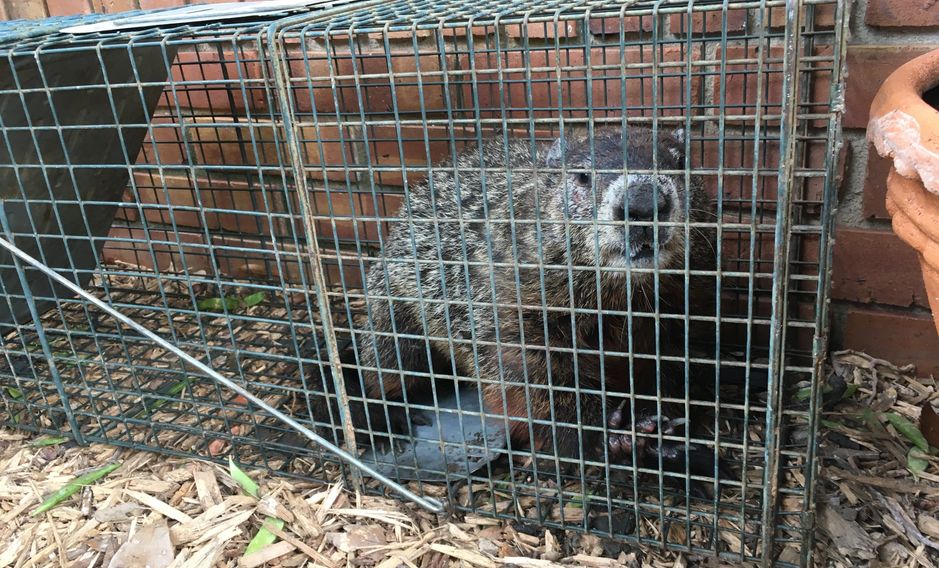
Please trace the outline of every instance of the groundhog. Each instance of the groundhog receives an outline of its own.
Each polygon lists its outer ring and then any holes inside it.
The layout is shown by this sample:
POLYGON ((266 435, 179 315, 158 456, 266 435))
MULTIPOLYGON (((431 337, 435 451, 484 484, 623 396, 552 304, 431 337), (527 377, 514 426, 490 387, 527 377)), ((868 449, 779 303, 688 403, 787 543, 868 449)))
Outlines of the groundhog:
MULTIPOLYGON (((508 416, 510 447, 535 449, 548 454, 580 457, 581 437, 586 459, 631 460, 656 453, 681 470, 685 453, 677 443, 660 447, 647 434, 659 429, 670 434, 688 421, 683 404, 657 404, 655 396, 684 399, 686 340, 695 343, 694 333, 714 335, 714 324, 692 319, 697 315, 714 317, 714 278, 697 272, 716 270, 713 230, 686 223, 714 223, 715 213, 698 177, 686 175, 683 131, 628 126, 578 130, 533 148, 530 140, 495 136, 461 153, 456 160, 433 168, 428 180, 411 189, 367 276, 366 291, 369 322, 355 330, 355 346, 367 403, 352 406, 355 427, 406 433, 408 424, 402 405, 384 405, 378 400, 401 401, 430 386, 429 368, 479 382, 487 412, 508 416)), ((713 460, 704 459, 694 473, 712 476, 713 460)), ((351 396, 362 396, 358 380, 346 382, 351 396)))

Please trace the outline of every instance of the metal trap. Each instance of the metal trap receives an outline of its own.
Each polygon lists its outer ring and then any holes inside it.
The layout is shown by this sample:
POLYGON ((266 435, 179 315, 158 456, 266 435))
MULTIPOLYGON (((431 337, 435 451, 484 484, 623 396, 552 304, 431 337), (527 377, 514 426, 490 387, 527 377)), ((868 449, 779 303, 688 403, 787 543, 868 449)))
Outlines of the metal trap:
POLYGON ((831 217, 839 168, 845 5, 837 1, 484 3, 345 2, 191 9, 100 21, 73 20, 0 30, 0 179, 0 246, 0 418, 9 426, 96 442, 263 467, 287 475, 327 481, 343 475, 370 492, 394 491, 430 509, 466 512, 763 565, 806 565, 810 560, 820 368, 826 352, 831 217))

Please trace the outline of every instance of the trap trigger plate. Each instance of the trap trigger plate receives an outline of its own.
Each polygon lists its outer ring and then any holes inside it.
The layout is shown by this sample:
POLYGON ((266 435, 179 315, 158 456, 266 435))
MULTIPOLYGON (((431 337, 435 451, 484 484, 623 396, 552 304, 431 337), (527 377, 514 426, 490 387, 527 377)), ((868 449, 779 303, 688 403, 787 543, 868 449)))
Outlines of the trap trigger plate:
MULTIPOLYGON (((386 476, 405 480, 440 481, 468 476, 484 467, 504 453, 507 441, 503 422, 495 418, 483 417, 480 413, 480 402, 477 387, 466 385, 458 389, 438 389, 437 395, 438 411, 421 410, 421 424, 411 424, 412 440, 389 447, 369 449, 360 459, 373 467, 386 476)), ((413 404, 433 406, 432 396, 428 395, 409 401, 413 404)))

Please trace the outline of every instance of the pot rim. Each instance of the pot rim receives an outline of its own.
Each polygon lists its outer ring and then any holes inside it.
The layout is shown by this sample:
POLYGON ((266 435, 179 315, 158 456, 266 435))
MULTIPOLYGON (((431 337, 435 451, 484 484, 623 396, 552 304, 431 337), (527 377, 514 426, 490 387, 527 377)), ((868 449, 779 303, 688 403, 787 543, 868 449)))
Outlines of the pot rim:
MULTIPOLYGON (((870 119, 874 120, 893 110, 904 110, 911 114, 928 118, 939 119, 939 111, 924 101, 922 96, 926 91, 939 86, 939 48, 908 61, 888 76, 876 94, 870 109, 870 119)), ((934 127, 939 132, 939 122, 934 127)), ((931 126, 921 124, 921 128, 931 126)))
POLYGON ((939 197, 939 109, 933 107, 923 99, 923 93, 935 87, 939 87, 939 48, 913 59, 900 67, 890 75, 877 92, 871 105, 867 136, 879 155, 893 159, 894 169, 901 175, 910 179, 918 179, 929 192, 939 197))

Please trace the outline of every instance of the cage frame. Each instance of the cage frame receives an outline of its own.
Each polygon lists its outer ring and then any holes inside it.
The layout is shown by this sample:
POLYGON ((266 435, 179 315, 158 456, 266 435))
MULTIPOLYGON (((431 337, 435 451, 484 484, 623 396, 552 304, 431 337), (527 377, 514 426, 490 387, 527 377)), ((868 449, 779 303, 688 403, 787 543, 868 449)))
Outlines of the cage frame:
MULTIPOLYGON (((771 400, 767 403, 766 430, 768 436, 763 484, 762 543, 773 543, 778 526, 775 521, 782 495, 778 487, 780 471, 776 465, 784 451, 777 438, 782 415, 774 410, 780 407, 778 382, 786 367, 784 342, 789 278, 789 246, 793 236, 792 217, 792 188, 795 178, 796 145, 799 134, 798 107, 800 103, 800 58, 810 51, 811 38, 800 37, 804 6, 817 4, 803 0, 762 0, 735 4, 759 6, 759 14, 776 7, 785 7, 785 43, 783 57, 780 140, 780 172, 777 187, 773 269, 772 310, 769 371, 771 400)), ((304 263, 319 312, 326 315, 318 324, 325 338, 330 370, 343 413, 341 421, 346 433, 343 457, 355 465, 347 471, 356 485, 361 486, 360 470, 370 468, 358 460, 353 425, 346 418, 349 412, 349 399, 344 389, 343 370, 339 355, 340 340, 333 326, 332 307, 329 301, 318 227, 314 221, 317 212, 309 199, 300 121, 295 115, 296 105, 291 97, 288 41, 292 30, 326 21, 338 14, 347 14, 351 11, 363 12, 384 3, 374 0, 354 7, 348 6, 273 20, 264 29, 256 28, 258 57, 271 65, 261 65, 262 72, 272 74, 264 79, 272 81, 283 126, 284 144, 288 151, 288 162, 293 171, 303 224, 303 239, 313 245, 307 247, 308 262, 304 263)), ((826 156, 824 167, 826 181, 819 224, 821 249, 826 252, 819 259, 818 285, 816 289, 816 306, 827 304, 830 285, 830 247, 834 199, 832 185, 836 175, 841 116, 838 108, 844 104, 841 83, 845 37, 846 5, 842 2, 836 2, 832 74, 829 95, 834 110, 828 113, 826 148, 834 149, 834 155, 826 156)), ((164 341, 161 345, 218 382, 232 389, 277 418, 290 422, 290 418, 169 342, 164 341)), ((53 350, 40 325, 35 327, 70 424, 77 442, 84 442, 79 425, 72 414, 67 392, 59 375, 53 350)), ((828 313, 826 309, 818 309, 815 314, 812 372, 815 378, 821 375, 827 346, 828 313)), ((531 9, 521 16, 514 13, 504 19, 500 13, 490 19, 494 27, 510 24, 546 23, 558 28, 564 6, 583 4, 579 2, 556 2, 553 16, 530 17, 531 9)), ((647 14, 654 17, 666 14, 694 13, 693 4, 656 0, 647 14)), ((393 31, 416 32, 423 29, 442 31, 445 26, 443 16, 438 24, 413 22, 409 28, 384 23, 385 54, 389 54, 388 33, 393 31)), ((812 439, 816 436, 820 409, 821 382, 816 380, 810 397, 809 426, 812 439)), ((426 507, 437 510, 439 504, 415 494, 403 484, 389 479, 389 487, 426 507)), ((0 245, 11 251, 16 248, 6 216, 2 215, 4 239, 0 239, 0 245)), ((17 254, 14 260, 25 294, 30 295, 21 261, 43 269, 17 254)), ((810 476, 806 482, 805 511, 811 526, 813 486, 810 476)), ((774 546, 762 546, 761 565, 770 566, 774 556, 774 546)), ((644 15, 643 10, 629 4, 620 7, 620 14, 644 15)), ((803 550, 803 564, 811 560, 811 535, 803 550)), ((117 318, 112 307, 87 299, 99 308, 117 318)), ((32 316, 37 323, 41 316, 28 296, 32 316)), ((808 444, 809 461, 814 462, 814 444, 808 444)), ((706 4, 700 11, 714 11, 714 4, 706 4)), ((471 16, 464 26, 471 29, 475 22, 471 16)), ((55 270, 43 270, 51 278, 56 278, 55 270)), ((290 424, 299 431, 306 430, 301 424, 290 424)), ((722 2, 725 15, 730 2, 722 2)), ((812 465, 806 471, 815 472, 818 466, 812 465)), ((692 118, 686 114, 685 121, 690 125, 692 118)), ((589 7, 582 19, 589 19, 589 7)), ((382 475, 372 469, 370 476, 382 475)), ((166 61, 167 68, 172 68, 172 61, 166 61)), ((168 79, 168 85, 173 86, 174 79, 168 79)), ((133 328, 141 333, 147 328, 133 328)), ((725 47, 727 39, 725 30, 723 39, 725 47)), ((692 58, 687 55, 689 69, 692 58)))

